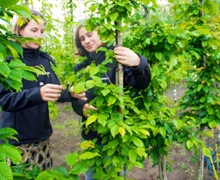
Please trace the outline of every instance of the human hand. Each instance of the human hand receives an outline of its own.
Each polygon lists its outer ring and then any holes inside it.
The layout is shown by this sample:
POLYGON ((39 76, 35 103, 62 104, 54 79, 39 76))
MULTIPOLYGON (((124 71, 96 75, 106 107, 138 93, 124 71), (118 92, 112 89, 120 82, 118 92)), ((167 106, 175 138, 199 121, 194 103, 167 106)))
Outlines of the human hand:
POLYGON ((74 86, 71 86, 70 91, 71 96, 75 98, 81 99, 82 100, 87 101, 86 92, 87 91, 83 91, 80 93, 74 93, 74 86))
POLYGON ((63 86, 62 85, 52 84, 46 84, 40 88, 40 94, 43 101, 57 101, 60 96, 63 89, 63 86))
POLYGON ((114 56, 117 61, 122 64, 128 66, 138 66, 140 63, 140 57, 134 52, 128 48, 119 46, 114 48, 114 54, 115 54, 114 56))
POLYGON ((99 110, 93 106, 88 104, 87 102, 83 107, 83 109, 82 110, 85 117, 89 117, 90 115, 91 114, 86 114, 87 112, 85 111, 95 110, 93 111, 99 110))

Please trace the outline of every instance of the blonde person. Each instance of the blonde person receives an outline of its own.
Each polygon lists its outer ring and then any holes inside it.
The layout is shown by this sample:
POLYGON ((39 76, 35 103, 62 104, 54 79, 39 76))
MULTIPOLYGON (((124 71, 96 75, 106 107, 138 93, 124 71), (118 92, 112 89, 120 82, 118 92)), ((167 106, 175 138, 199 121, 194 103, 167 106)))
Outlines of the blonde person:
MULTIPOLYGON (((124 86, 131 86, 137 89, 143 89, 147 88, 151 80, 151 75, 149 66, 146 58, 136 53, 130 49, 126 47, 121 47, 109 46, 108 49, 114 50, 114 56, 117 62, 123 64, 124 78, 124 86)), ((88 32, 82 24, 77 28, 75 37, 76 43, 78 50, 77 55, 86 57, 86 59, 74 67, 74 71, 76 72, 88 66, 93 62, 97 65, 101 64, 105 59, 105 52, 100 51, 96 52, 96 50, 102 46, 106 44, 101 41, 97 30, 91 31, 93 32, 88 32)), ((82 121, 85 121, 88 116, 85 112, 88 108, 95 109, 97 108, 90 105, 89 104, 90 101, 95 98, 94 90, 92 88, 87 92, 82 92, 78 94, 74 94, 74 98, 72 104, 73 109, 78 115, 82 116, 82 121)), ((109 69, 107 73, 102 75, 102 81, 109 84, 112 83, 116 84, 116 68, 115 63, 109 63, 107 65, 109 69)), ((102 140, 95 129, 91 130, 92 131, 86 132, 86 127, 82 127, 82 138, 85 140, 92 140, 98 138, 97 143, 100 144, 102 140)), ((86 180, 93 180, 92 176, 94 173, 92 167, 86 172, 85 176, 86 180)))
MULTIPOLYGON (((27 66, 36 66, 40 65, 44 67, 48 75, 40 75, 35 82, 24 79, 22 80, 23 86, 21 92, 12 92, 7 90, 0 86, 0 105, 2 108, 2 114, 0 122, 0 127, 10 127, 15 129, 18 133, 17 137, 18 141, 10 140, 10 143, 18 147, 22 152, 23 162, 29 164, 31 169, 35 165, 39 166, 41 170, 50 169, 52 166, 51 150, 50 148, 49 139, 53 132, 49 117, 48 101, 70 101, 70 95, 68 91, 63 89, 62 84, 61 86, 57 76, 50 65, 55 63, 52 57, 46 53, 40 50, 40 44, 32 41, 27 41, 21 45, 23 49, 23 54, 21 55, 21 59, 27 66)), ((25 23, 20 27, 17 21, 12 32, 20 36, 38 39, 43 37, 46 23, 44 17, 37 11, 31 9, 31 14, 34 15, 37 20, 31 19, 26 19, 25 23)), ((8 58, 8 61, 13 61, 13 58, 8 58)))

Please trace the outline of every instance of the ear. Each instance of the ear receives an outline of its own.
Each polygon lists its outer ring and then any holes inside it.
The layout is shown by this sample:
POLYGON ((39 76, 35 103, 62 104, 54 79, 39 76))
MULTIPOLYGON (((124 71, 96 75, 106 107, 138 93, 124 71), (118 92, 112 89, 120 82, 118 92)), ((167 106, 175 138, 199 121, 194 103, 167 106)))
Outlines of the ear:
POLYGON ((23 36, 24 32, 24 31, 25 30, 21 29, 18 34, 22 36, 23 36))

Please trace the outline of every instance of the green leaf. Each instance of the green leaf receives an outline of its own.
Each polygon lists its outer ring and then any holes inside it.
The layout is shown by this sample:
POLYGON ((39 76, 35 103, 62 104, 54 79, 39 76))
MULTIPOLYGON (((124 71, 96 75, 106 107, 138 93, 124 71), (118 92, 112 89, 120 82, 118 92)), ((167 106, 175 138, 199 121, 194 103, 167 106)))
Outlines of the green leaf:
POLYGON ((183 122, 184 121, 179 120, 175 120, 177 119, 173 120, 173 122, 175 126, 177 129, 178 130, 182 128, 183 122))
POLYGON ((140 132, 146 136, 150 136, 150 134, 147 130, 143 129, 139 129, 139 133, 140 132))
POLYGON ((18 69, 14 69, 10 71, 8 78, 14 81, 18 81, 17 82, 21 81, 22 77, 21 71, 18 69))
POLYGON ((189 52, 198 59, 200 59, 200 55, 196 52, 192 50, 189 51, 189 52))
POLYGON ((18 139, 14 137, 14 135, 18 134, 16 130, 12 128, 6 128, 8 127, 4 128, 0 128, 0 139, 5 140, 7 138, 16 139, 14 140, 18 139))
POLYGON ((9 7, 18 3, 20 1, 18 0, 0 0, 0 7, 5 8, 9 7))
POLYGON ((143 43, 144 43, 144 46, 149 45, 150 45, 151 41, 151 39, 150 38, 146 38, 143 43))
POLYGON ((120 161, 119 160, 116 156, 114 156, 112 162, 114 165, 115 166, 117 167, 117 165, 120 161))
POLYGON ((84 82, 80 82, 74 85, 74 93, 80 93, 84 91, 85 89, 85 83, 84 82))
MULTIPOLYGON (((107 154, 108 157, 111 156, 116 153, 116 149, 108 149, 107 154)), ((111 163, 110 161, 110 163, 108 162, 110 165, 111 163)))
POLYGON ((166 135, 166 131, 165 127, 159 127, 159 131, 162 136, 165 137, 166 135))
MULTIPOLYGON (((11 79, 11 77, 7 79, 5 79, 5 83, 7 84, 6 88, 5 86, 3 86, 7 89, 11 88, 9 89, 15 89, 13 90, 19 91, 23 85, 21 79, 17 78, 18 79, 14 79, 17 77, 15 75, 14 78, 11 79)), ((20 76, 21 75, 17 76, 20 77, 20 76)))
POLYGON ((19 55, 16 49, 12 46, 8 44, 7 46, 10 50, 13 56, 13 57, 18 58, 19 56, 19 55))
MULTIPOLYGON (((68 173, 69 173, 65 167, 60 166, 55 169, 55 170, 59 172, 61 172, 64 177, 68 177, 68 173)), ((39 171, 40 173, 40 170, 38 166, 39 171)), ((36 165, 35 167, 37 167, 36 165)), ((36 171, 36 173, 37 173, 37 172, 36 171)), ((39 173, 38 172, 38 174, 39 174, 39 173)))
POLYGON ((115 103, 116 99, 116 97, 112 95, 110 95, 107 101, 108 102, 108 106, 113 105, 115 103))
POLYGON ((186 142, 186 146, 189 150, 190 149, 193 147, 193 142, 191 140, 187 140, 186 142))
POLYGON ((110 17, 113 22, 115 22, 118 17, 118 13, 116 12, 108 15, 110 16, 110 17))
POLYGON ((93 85, 95 84, 93 80, 89 80, 85 82, 86 89, 90 89, 95 86, 93 85))
POLYGON ((142 140, 137 137, 133 136, 132 139, 133 143, 138 147, 143 147, 144 145, 142 140))
POLYGON ((5 61, 6 57, 6 49, 4 45, 0 44, 0 61, 5 61))
POLYGON ((80 148, 83 150, 90 148, 95 148, 94 143, 91 141, 85 140, 80 144, 80 148))
POLYGON ((193 14, 198 15, 200 11, 198 10, 193 10, 193 14))
MULTIPOLYGON (((12 47, 14 47, 12 48, 18 52, 18 54, 23 54, 23 50, 21 45, 19 43, 12 41, 8 41, 9 45, 12 47)), ((14 57, 16 58, 15 55, 14 57)))
POLYGON ((113 139, 115 140, 110 141, 107 146, 107 147, 113 149, 117 149, 115 148, 119 145, 119 141, 117 139, 113 139))
POLYGON ((167 37, 168 42, 171 44, 173 44, 175 41, 175 37, 170 35, 167 37))
POLYGON ((48 170, 46 171, 41 172, 38 176, 37 176, 35 180, 45 180, 48 179, 46 180, 52 179, 50 180, 55 179, 60 179, 62 177, 62 173, 59 172, 55 170, 49 170, 51 171, 48 170))
POLYGON ((9 9, 15 12, 19 15, 23 17, 25 17, 29 19, 31 19, 31 15, 30 11, 28 7, 23 5, 15 5, 9 8, 9 9))
MULTIPOLYGON (((8 30, 8 29, 0 24, 0 30, 4 31, 3 32, 8 30)), ((1 16, 0 19, 1 20, 2 20, 1 16)), ((1 41, 1 43, 2 43, 2 42, 1 41)))
POLYGON ((138 156, 146 158, 147 156, 147 152, 146 154, 145 148, 141 147, 143 148, 138 148, 140 147, 136 148, 136 153, 138 156))
POLYGON ((203 147, 202 150, 203 154, 206 156, 211 158, 211 152, 209 148, 203 147))
POLYGON ((5 154, 5 156, 11 159, 14 164, 18 164, 16 163, 21 162, 22 159, 20 151, 14 146, 9 144, 0 144, 0 154, 5 154))
POLYGON ((65 159, 68 166, 72 167, 73 166, 77 163, 78 159, 78 154, 75 150, 75 152, 67 155, 65 159))
POLYGON ((99 113, 98 117, 98 121, 100 125, 101 124, 104 128, 107 122, 107 116, 104 114, 99 113))
POLYGON ((101 91, 103 95, 104 96, 105 96, 111 91, 109 89, 105 89, 101 91))
POLYGON ((3 77, 7 78, 10 72, 10 68, 8 66, 6 62, 2 62, 1 60, 0 65, 1 69, 0 73, 3 77))
POLYGON ((217 125, 218 124, 214 121, 212 121, 208 123, 209 127, 211 128, 215 128, 217 125))
POLYGON ((204 103, 206 100, 206 96, 203 96, 200 100, 201 103, 204 103))
POLYGON ((209 106, 207 108, 208 114, 213 115, 215 113, 213 108, 209 106))
POLYGON ((87 127, 91 124, 96 121, 98 117, 97 114, 92 114, 94 115, 89 116, 86 121, 86 127, 87 127))
POLYGON ((162 60, 162 53, 161 52, 157 52, 156 51, 155 56, 158 60, 162 60))
POLYGON ((0 161, 0 170, 1 168, 0 173, 0 179, 3 180, 13 180, 12 171, 10 167, 7 163, 6 161, 0 161))
POLYGON ((134 166, 140 169, 144 168, 143 167, 143 163, 137 162, 137 161, 133 163, 134 166))
POLYGON ((80 156, 80 160, 84 160, 91 159, 95 157, 100 156, 98 153, 88 152, 84 152, 86 153, 82 153, 80 156))
POLYGON ((99 96, 96 100, 96 106, 97 108, 102 106, 104 101, 104 98, 99 96))
POLYGON ((167 84, 165 80, 162 80, 160 84, 160 86, 161 86, 163 90, 165 90, 167 86, 167 84))
POLYGON ((88 169, 89 167, 86 166, 85 163, 81 162, 79 162, 69 171, 73 174, 79 175, 85 173, 88 169))
POLYGON ((202 41, 202 46, 205 47, 209 44, 208 43, 207 41, 202 41))
POLYGON ((10 61, 8 66, 11 68, 15 68, 27 66, 19 59, 14 59, 10 61))
POLYGON ((119 133, 120 133, 123 138, 125 134, 125 129, 123 127, 119 127, 119 133))
POLYGON ((165 139, 165 145, 168 147, 170 147, 172 143, 169 139, 165 139))
POLYGON ((93 75, 97 74, 99 72, 99 68, 97 67, 92 67, 91 65, 90 70, 90 74, 93 75))
POLYGON ((21 70, 22 78, 26 79, 27 80, 32 81, 37 80, 35 75, 31 72, 23 70, 22 68, 21 70))
POLYGON ((115 137, 119 132, 119 126, 117 124, 113 124, 110 129, 111 135, 112 133, 113 138, 115 138, 115 137))
POLYGON ((135 162, 137 158, 137 154, 136 151, 135 151, 131 149, 130 151, 129 149, 128 155, 129 158, 132 164, 133 163, 135 162))
POLYGON ((197 90, 200 91, 202 89, 203 85, 201 84, 199 84, 197 90))

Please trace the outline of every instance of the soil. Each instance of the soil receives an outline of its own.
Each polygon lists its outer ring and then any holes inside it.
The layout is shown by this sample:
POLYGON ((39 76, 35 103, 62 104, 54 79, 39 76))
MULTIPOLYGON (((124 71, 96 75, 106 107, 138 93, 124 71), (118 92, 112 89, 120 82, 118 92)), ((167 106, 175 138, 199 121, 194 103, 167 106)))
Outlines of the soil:
MULTIPOLYGON (((81 128, 80 121, 80 117, 75 114, 68 103, 59 103, 57 106, 59 111, 59 115, 52 121, 54 132, 51 137, 52 153, 54 163, 54 167, 63 166, 65 167, 66 163, 65 162, 65 158, 69 153, 80 150, 79 145, 81 140, 80 129, 81 128)), ((191 153, 186 151, 184 148, 179 145, 175 145, 170 149, 169 154, 166 158, 168 162, 172 166, 172 171, 167 173, 168 180, 197 180, 198 168, 198 163, 191 161, 191 153)), ((152 162, 148 159, 146 159, 144 169, 140 169, 136 168, 132 171, 127 173, 127 178, 137 180, 157 180, 159 175, 158 171, 158 167, 152 167, 152 162)), ((215 178, 213 178, 207 175, 206 174, 204 180, 211 180, 215 178)), ((84 180, 84 176, 82 175, 80 180, 84 180)))

